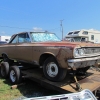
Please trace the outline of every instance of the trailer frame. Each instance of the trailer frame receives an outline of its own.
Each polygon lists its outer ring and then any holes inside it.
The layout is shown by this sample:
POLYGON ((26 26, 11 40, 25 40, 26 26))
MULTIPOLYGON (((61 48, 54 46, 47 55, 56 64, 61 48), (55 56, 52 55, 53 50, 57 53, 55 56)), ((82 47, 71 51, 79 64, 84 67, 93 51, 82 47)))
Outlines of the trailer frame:
MULTIPOLYGON (((24 79, 26 77, 32 80, 33 81, 38 83, 42 86, 46 88, 58 91, 62 93, 66 93, 70 92, 71 93, 75 92, 79 92, 79 91, 76 86, 76 83, 73 77, 72 73, 68 73, 66 76, 66 77, 63 81, 59 82, 53 82, 46 79, 43 74, 42 69, 38 68, 34 68, 30 69, 24 70, 21 71, 24 76, 23 75, 24 79)), ((100 87, 100 72, 94 68, 93 69, 89 69, 87 72, 87 75, 85 76, 76 76, 78 81, 82 88, 82 90, 87 89, 88 89, 96 94, 96 92, 100 87)))

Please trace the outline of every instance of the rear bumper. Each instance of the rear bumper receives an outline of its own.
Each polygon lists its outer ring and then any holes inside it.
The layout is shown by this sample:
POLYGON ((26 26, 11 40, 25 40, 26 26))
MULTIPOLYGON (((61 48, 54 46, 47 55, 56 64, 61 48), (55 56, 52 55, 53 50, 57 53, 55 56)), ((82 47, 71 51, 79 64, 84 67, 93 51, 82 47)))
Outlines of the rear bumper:
POLYGON ((100 62, 100 56, 95 56, 97 57, 85 58, 73 59, 69 59, 68 62, 68 66, 69 66, 74 69, 81 68, 94 65, 94 66, 100 62))

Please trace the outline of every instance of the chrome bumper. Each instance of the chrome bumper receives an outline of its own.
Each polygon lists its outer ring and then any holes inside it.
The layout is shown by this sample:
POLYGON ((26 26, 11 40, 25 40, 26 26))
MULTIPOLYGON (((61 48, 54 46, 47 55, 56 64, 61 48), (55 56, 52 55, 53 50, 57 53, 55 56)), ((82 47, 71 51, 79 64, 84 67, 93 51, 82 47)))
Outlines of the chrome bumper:
POLYGON ((98 57, 85 58, 73 59, 69 59, 68 62, 68 66, 74 69, 81 68, 94 65, 94 66, 100 62, 100 56, 96 56, 98 57))

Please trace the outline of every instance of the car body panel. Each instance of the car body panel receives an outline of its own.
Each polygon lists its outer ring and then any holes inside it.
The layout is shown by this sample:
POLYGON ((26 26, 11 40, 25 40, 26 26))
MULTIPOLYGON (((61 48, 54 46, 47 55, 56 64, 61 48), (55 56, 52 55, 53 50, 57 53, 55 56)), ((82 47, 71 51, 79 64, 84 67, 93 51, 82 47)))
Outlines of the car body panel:
MULTIPOLYGON (((31 34, 27 32, 29 35, 29 37, 31 41, 21 43, 15 42, 17 43, 11 43, 15 38, 16 36, 17 38, 17 35, 27 33, 25 32, 21 33, 20 33, 13 35, 9 43, 7 44, 1 45, 0 48, 0 55, 2 56, 3 53, 7 55, 9 59, 15 59, 19 61, 23 61, 33 63, 39 65, 40 65, 40 59, 43 54, 46 55, 50 55, 54 56, 58 63, 60 67, 65 68, 72 67, 73 69, 73 66, 77 68, 79 68, 80 67, 79 64, 83 63, 87 63, 88 62, 84 62, 81 60, 85 58, 83 57, 81 57, 81 56, 77 58, 75 58, 73 52, 74 54, 74 49, 77 48, 90 47, 97 48, 95 47, 100 47, 100 45, 99 44, 87 43, 72 42, 60 41, 51 41, 47 42, 49 41, 44 42, 46 41, 40 42, 32 42, 32 40, 30 35, 31 34), (79 59, 78 61, 79 63, 77 64, 74 64, 75 59, 79 59), (77 67, 76 65, 77 65, 79 66, 77 67), (71 63, 73 64, 70 64, 71 63)), ((93 54, 88 54, 90 55, 89 57, 91 57, 91 60, 89 60, 91 62, 91 61, 98 62, 96 61, 100 59, 100 57, 97 57, 97 59, 94 59, 94 56, 91 56, 93 54)), ((85 67, 90 65, 90 62, 89 64, 85 64, 86 65, 85 67)), ((95 56, 100 56, 100 54, 99 54, 95 56)), ((86 58, 88 59, 88 56, 86 58)), ((87 61, 89 61, 87 60, 85 60, 87 61)), ((81 64, 83 65, 85 65, 83 64, 81 64)))

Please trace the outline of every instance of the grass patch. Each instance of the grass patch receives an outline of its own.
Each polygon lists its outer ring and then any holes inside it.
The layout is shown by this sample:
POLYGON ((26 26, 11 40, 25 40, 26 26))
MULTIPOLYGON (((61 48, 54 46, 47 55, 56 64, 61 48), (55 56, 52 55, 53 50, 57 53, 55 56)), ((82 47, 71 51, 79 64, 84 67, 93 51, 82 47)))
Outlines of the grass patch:
POLYGON ((36 97, 43 96, 54 95, 61 94, 59 92, 46 89, 42 87, 38 84, 32 81, 27 79, 26 81, 25 79, 25 85, 19 86, 19 87, 15 89, 11 89, 11 85, 12 86, 8 79, 2 79, 0 76, 0 100, 23 100, 25 98, 36 97))
POLYGON ((12 99, 19 97, 17 96, 22 96, 22 95, 18 89, 11 89, 11 85, 9 81, 10 80, 7 80, 0 78, 0 100, 14 100, 12 99))

